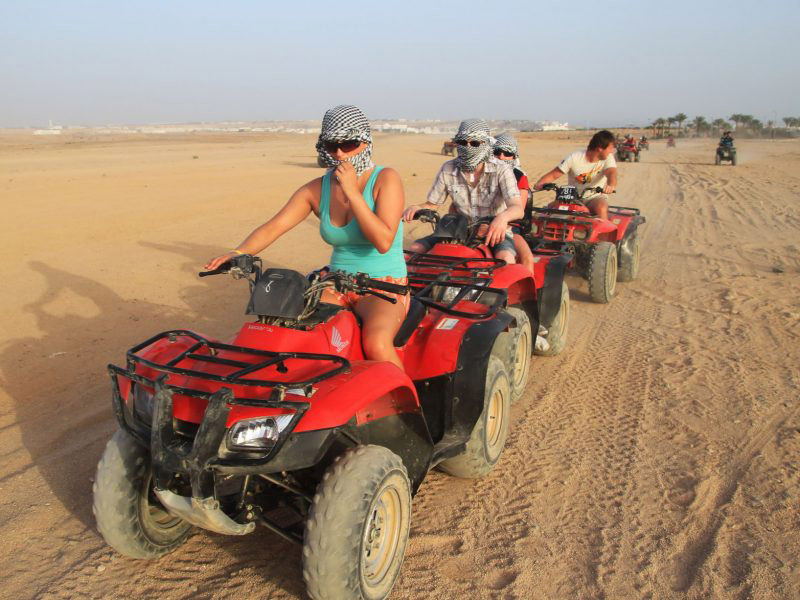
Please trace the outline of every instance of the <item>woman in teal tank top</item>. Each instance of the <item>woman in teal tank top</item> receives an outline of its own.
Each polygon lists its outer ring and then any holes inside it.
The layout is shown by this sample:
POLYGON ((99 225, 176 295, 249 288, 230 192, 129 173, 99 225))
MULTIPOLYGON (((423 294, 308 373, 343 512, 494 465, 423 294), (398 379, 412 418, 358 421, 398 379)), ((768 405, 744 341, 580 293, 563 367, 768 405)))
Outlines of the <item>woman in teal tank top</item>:
MULTIPOLYGON (((401 217, 405 202, 402 182, 398 173, 391 168, 377 167, 371 162, 372 142, 368 120, 359 109, 353 106, 338 106, 326 112, 317 146, 319 164, 330 168, 324 176, 311 181, 297 190, 282 209, 268 221, 257 228, 235 249, 208 262, 206 269, 214 269, 237 254, 258 254, 282 235, 300 223, 312 212, 320 218, 320 234, 333 248, 330 266, 336 270, 368 273, 370 277, 406 284, 406 267, 403 253, 401 217)), ((394 348, 393 341, 407 311, 408 297, 402 297, 394 304, 373 296, 352 297, 327 291, 321 300, 350 306, 362 319, 362 343, 367 359, 392 362, 402 369, 402 364, 394 348)))

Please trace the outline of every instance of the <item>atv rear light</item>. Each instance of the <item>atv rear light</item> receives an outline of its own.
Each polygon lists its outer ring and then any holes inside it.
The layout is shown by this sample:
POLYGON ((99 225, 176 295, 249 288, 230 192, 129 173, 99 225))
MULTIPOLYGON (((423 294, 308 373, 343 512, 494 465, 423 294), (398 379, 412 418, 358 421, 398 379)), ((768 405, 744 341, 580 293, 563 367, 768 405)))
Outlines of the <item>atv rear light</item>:
POLYGON ((228 437, 228 446, 234 449, 253 450, 270 450, 278 440, 281 432, 291 421, 293 415, 278 415, 271 417, 264 417, 239 421, 231 428, 228 437))
POLYGON ((587 237, 587 231, 584 229, 577 229, 577 228, 573 230, 573 239, 578 240, 585 240, 587 237))

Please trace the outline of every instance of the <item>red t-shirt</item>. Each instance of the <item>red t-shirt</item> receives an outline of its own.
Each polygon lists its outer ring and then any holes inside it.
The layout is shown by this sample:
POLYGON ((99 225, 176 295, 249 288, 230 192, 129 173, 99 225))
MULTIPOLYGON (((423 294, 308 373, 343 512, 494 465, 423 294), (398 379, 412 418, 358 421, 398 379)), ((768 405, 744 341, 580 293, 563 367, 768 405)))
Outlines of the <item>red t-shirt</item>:
POLYGON ((518 180, 518 188, 521 190, 528 190, 529 188, 529 182, 527 177, 528 176, 523 174, 518 180))

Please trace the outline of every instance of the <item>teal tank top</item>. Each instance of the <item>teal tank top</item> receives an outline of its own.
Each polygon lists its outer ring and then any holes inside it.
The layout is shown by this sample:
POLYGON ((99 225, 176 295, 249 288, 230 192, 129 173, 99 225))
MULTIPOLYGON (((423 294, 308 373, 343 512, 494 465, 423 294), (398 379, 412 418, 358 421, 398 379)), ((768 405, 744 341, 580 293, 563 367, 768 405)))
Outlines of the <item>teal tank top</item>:
MULTIPOLYGON (((363 272, 374 278, 379 277, 391 277, 400 278, 408 276, 402 247, 403 237, 403 225, 401 221, 390 249, 383 255, 364 236, 356 218, 352 217, 348 224, 342 227, 334 226, 330 220, 330 212, 331 170, 323 176, 320 203, 320 233, 324 241, 333 246, 333 250, 330 267, 334 270, 341 270, 351 273, 363 272)), ((374 183, 382 167, 375 167, 363 192, 363 196, 370 209, 374 211, 375 204, 373 196, 374 183)))

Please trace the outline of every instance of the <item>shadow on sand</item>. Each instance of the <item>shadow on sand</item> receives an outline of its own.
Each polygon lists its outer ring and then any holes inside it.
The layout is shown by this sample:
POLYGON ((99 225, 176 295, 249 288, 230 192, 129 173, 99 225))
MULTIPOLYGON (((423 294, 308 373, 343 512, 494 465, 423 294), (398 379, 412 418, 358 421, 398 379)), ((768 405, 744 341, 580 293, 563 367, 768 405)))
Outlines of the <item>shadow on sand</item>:
MULTIPOLYGON (((91 481, 104 446, 117 426, 112 413, 106 363, 124 364, 124 353, 129 347, 156 332, 174 328, 209 329, 211 333, 226 332, 222 337, 231 336, 246 319, 243 314, 248 294, 246 285, 223 276, 201 279, 179 292, 185 306, 170 306, 135 298, 124 298, 102 282, 102 271, 95 280, 35 261, 29 267, 46 281, 46 290, 24 307, 24 311, 35 316, 41 336, 16 339, 0 345, 0 383, 12 400, 22 445, 30 456, 30 463, 1 477, 0 483, 35 467, 59 502, 90 531, 97 535, 91 508, 92 498, 91 481), (94 306, 84 312, 92 315, 55 315, 50 305, 66 294, 83 306, 94 306)), ((203 551, 209 539, 239 563, 248 563, 268 582, 300 596, 303 590, 299 548, 262 529, 253 534, 238 539, 202 533, 202 544, 186 549, 190 556, 203 551)), ((205 260, 219 252, 217 247, 185 243, 170 245, 144 244, 172 255, 153 279, 153 287, 158 285, 158 276, 167 277, 178 269, 196 274, 205 260), (183 258, 182 262, 174 261, 174 254, 183 258)), ((170 568, 169 556, 156 564, 130 560, 132 569, 153 569, 153 577, 170 568)), ((59 544, 58 532, 54 532, 54 543, 59 544)))

